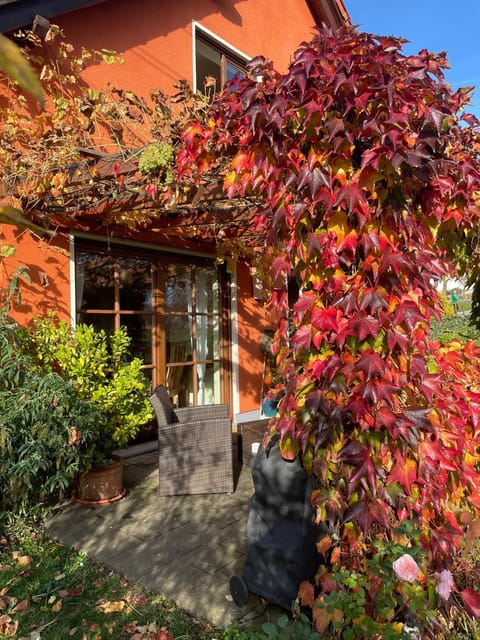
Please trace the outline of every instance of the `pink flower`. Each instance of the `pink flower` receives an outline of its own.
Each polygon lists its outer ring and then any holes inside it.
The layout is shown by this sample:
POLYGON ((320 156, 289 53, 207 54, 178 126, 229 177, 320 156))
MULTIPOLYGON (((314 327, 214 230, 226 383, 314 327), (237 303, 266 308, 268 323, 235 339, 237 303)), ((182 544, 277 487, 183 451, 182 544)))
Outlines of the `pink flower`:
POLYGON ((152 200, 154 200, 156 195, 156 186, 150 183, 146 188, 147 193, 148 193, 152 200))
POLYGON ((408 554, 404 554, 395 561, 393 563, 393 569, 397 577, 408 582, 414 582, 418 578, 420 573, 420 569, 417 563, 412 556, 408 554))
POLYGON ((452 573, 448 570, 443 570, 439 573, 435 573, 433 577, 437 578, 438 582, 435 588, 436 593, 444 600, 448 600, 451 592, 454 585, 454 581, 452 573))

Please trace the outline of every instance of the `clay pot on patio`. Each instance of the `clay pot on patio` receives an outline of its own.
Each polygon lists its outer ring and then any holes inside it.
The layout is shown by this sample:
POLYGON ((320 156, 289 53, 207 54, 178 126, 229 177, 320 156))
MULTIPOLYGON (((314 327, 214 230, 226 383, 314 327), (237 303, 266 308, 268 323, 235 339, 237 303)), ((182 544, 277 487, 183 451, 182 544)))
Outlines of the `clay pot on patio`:
POLYGON ((123 486, 123 466, 124 462, 122 457, 112 453, 111 462, 94 467, 78 477, 73 498, 75 502, 82 505, 89 506, 99 506, 109 504, 122 498, 125 494, 125 489, 123 486))

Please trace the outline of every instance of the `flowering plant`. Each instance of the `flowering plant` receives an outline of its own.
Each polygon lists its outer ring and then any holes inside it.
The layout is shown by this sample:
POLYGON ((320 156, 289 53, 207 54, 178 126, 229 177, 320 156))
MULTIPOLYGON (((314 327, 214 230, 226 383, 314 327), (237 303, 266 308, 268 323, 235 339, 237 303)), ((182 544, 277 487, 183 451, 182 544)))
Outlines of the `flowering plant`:
MULTIPOLYGON (((411 637, 406 630, 417 627, 422 638, 442 638, 442 631, 446 624, 446 605, 452 592, 456 590, 453 575, 447 568, 439 572, 432 572, 428 555, 420 543, 420 536, 414 522, 407 520, 394 530, 392 540, 386 541, 380 533, 363 550, 356 559, 342 557, 345 552, 332 554, 330 566, 322 566, 316 576, 317 590, 312 584, 302 583, 299 595, 301 605, 312 607, 315 627, 321 633, 329 631, 329 637, 348 640, 359 640, 367 637, 389 639, 411 637)), ((323 541, 319 546, 326 546, 331 541, 323 541)))
POLYGON ((454 587, 454 580, 451 571, 447 570, 443 570, 439 573, 435 573, 434 576, 438 581, 435 590, 438 595, 445 601, 449 599, 451 593, 454 587))
POLYGON ((411 583, 418 579, 420 572, 420 568, 414 559, 410 554, 404 554, 396 560, 392 564, 394 572, 397 576, 399 578, 411 583))

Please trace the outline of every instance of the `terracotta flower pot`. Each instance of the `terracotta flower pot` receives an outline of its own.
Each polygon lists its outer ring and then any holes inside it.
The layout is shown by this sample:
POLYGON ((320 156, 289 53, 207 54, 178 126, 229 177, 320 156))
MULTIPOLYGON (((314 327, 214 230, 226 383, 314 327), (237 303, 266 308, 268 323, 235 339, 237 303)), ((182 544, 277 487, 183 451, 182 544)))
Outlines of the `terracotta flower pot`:
POLYGON ((90 506, 98 506, 112 503, 122 498, 125 494, 125 490, 123 486, 123 457, 116 455, 111 455, 112 462, 94 467, 78 477, 74 497, 74 501, 80 504, 90 506))

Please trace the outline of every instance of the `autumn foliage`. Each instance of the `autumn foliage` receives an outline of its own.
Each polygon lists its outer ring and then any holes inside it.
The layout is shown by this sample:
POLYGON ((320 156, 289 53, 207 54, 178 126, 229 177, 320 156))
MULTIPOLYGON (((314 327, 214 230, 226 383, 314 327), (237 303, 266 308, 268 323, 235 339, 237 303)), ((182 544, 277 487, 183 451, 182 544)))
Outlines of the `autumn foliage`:
POLYGON ((261 202, 255 212, 256 226, 266 232, 266 250, 273 253, 273 279, 278 283, 295 281, 301 293, 290 308, 286 286, 276 285, 271 298, 279 319, 274 348, 286 391, 271 433, 278 433, 284 457, 301 455, 305 466, 320 482, 313 496, 319 521, 328 522, 337 535, 335 557, 351 567, 380 532, 387 536, 406 518, 414 520, 433 567, 449 567, 462 540, 461 512, 478 513, 480 481, 478 456, 480 401, 477 365, 480 354, 476 344, 440 346, 429 341, 429 322, 443 313, 436 284, 451 271, 456 248, 478 224, 479 165, 475 151, 477 120, 463 112, 471 91, 454 91, 444 82, 445 55, 421 51, 417 56, 405 56, 400 39, 369 35, 348 27, 337 33, 323 27, 311 42, 300 45, 285 76, 277 73, 270 62, 258 57, 251 63, 249 76, 235 79, 211 109, 209 124, 193 123, 185 130, 179 162, 182 177, 194 180, 206 172, 216 170, 230 159, 223 186, 230 196, 252 197, 261 202))

